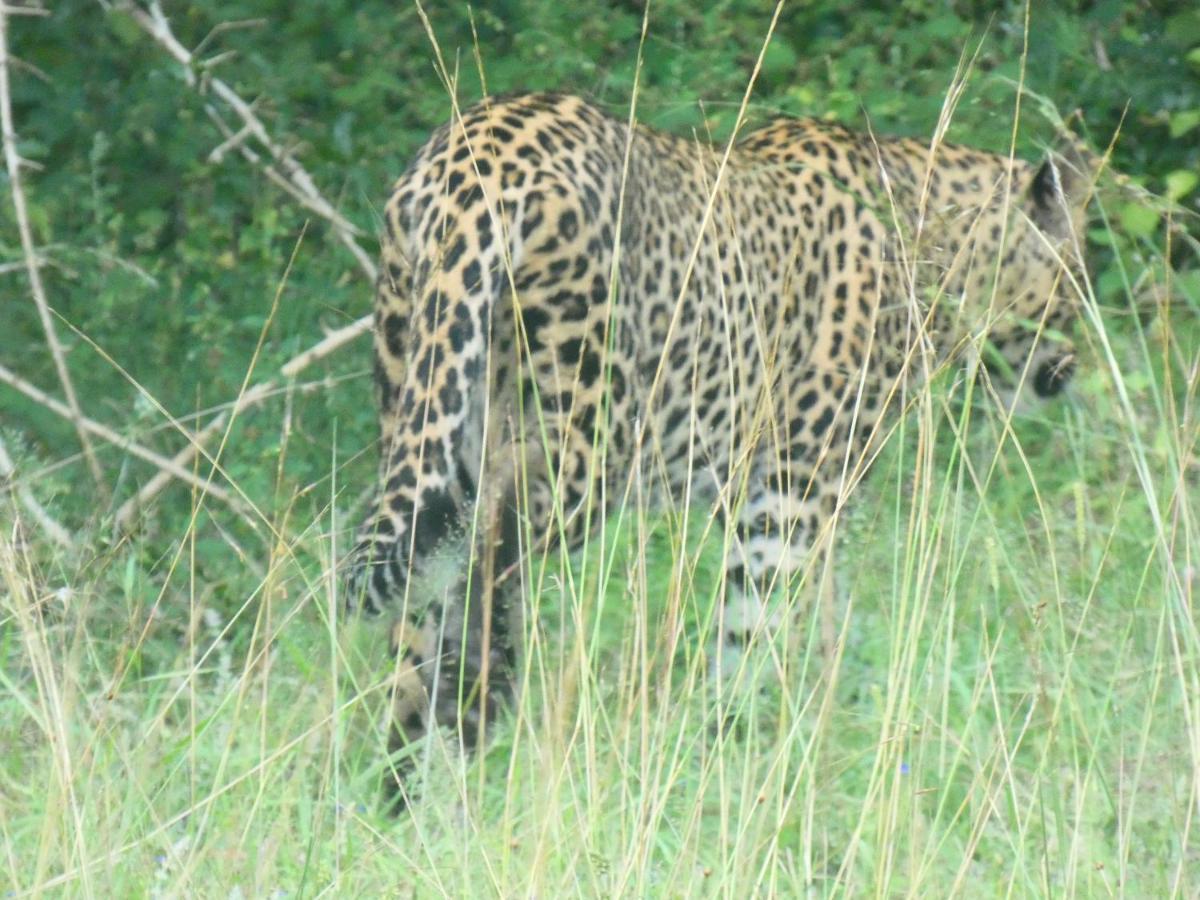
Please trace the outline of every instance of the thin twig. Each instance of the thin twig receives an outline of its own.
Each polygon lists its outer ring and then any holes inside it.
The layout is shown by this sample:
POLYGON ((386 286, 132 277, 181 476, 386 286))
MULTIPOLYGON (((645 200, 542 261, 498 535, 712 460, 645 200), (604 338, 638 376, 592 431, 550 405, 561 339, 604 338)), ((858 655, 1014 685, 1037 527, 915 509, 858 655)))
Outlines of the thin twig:
POLYGON ((48 261, 40 256, 31 260, 28 259, 17 262, 6 263, 0 264, 0 275, 9 274, 15 272, 26 272, 31 264, 35 266, 40 267, 48 265, 48 261))
MULTIPOLYGON (((77 421, 80 426, 88 432, 152 464, 161 470, 168 471, 176 478, 195 486, 240 511, 244 504, 226 489, 209 483, 181 465, 139 444, 108 427, 82 415, 77 421)), ((75 421, 70 408, 0 364, 0 380, 57 415, 71 421, 75 421)))
POLYGON ((23 16, 50 16, 50 10, 48 9, 37 7, 13 6, 4 4, 0 4, 0 17, 10 15, 23 16))
POLYGON ((25 486, 15 481, 15 466, 8 453, 2 437, 0 437, 0 481, 10 482, 17 498, 52 542, 65 549, 72 549, 73 541, 69 532, 53 518, 25 486))
MULTIPOLYGON (((252 136, 248 128, 243 128, 229 136, 209 153, 207 161, 212 164, 219 164, 223 161, 225 154, 231 150, 238 149, 252 136)), ((214 109, 206 104, 206 112, 213 116, 215 121, 224 129, 224 123, 214 109)))
MULTIPOLYGON (((208 90, 232 110, 241 121, 243 127, 266 151, 279 169, 261 160, 244 141, 234 141, 239 151, 249 160, 260 167, 271 180, 282 187, 309 209, 330 223, 339 239, 351 252, 370 280, 374 281, 376 268, 371 258, 356 240, 361 231, 341 215, 316 187, 310 175, 287 149, 273 139, 249 103, 221 79, 206 73, 202 79, 197 76, 197 61, 194 54, 182 45, 173 33, 159 3, 154 0, 146 11, 130 2, 114 7, 128 13, 139 26, 168 52, 182 67, 186 83, 199 93, 208 90)), ((236 133, 230 128, 226 136, 227 141, 236 133)))
POLYGON ((66 363, 63 349, 58 338, 41 278, 40 267, 31 231, 20 173, 22 163, 18 154, 11 106, 8 70, 9 62, 7 30, 9 14, 15 12, 13 7, 0 6, 0 126, 14 209, 32 294, 67 404, 68 418, 74 425, 83 450, 87 465, 97 486, 103 492, 107 492, 103 472, 83 423, 83 416, 66 363))
POLYGON ((193 55, 199 56, 215 38, 224 33, 235 30, 261 27, 269 24, 269 20, 265 18, 256 18, 241 20, 229 21, 220 23, 213 28, 209 32, 192 51, 193 55))

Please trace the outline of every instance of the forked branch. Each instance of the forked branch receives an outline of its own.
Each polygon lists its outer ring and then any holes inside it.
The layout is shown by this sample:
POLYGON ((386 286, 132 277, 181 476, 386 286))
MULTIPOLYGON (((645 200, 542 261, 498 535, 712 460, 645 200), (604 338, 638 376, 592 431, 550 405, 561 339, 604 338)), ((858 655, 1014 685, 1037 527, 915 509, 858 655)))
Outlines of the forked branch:
POLYGON ((225 134, 225 140, 219 148, 218 158, 230 149, 235 149, 305 207, 330 223, 339 239, 350 251, 369 280, 374 281, 376 268, 371 258, 356 240, 360 231, 339 213, 319 191, 310 175, 288 150, 271 136, 251 104, 246 101, 224 81, 206 72, 202 79, 197 73, 200 65, 194 53, 186 48, 175 36, 157 0, 153 0, 146 9, 129 2, 120 3, 114 8, 125 12, 181 66, 186 83, 199 93, 209 91, 235 114, 243 125, 236 133, 225 125, 218 111, 208 104, 207 110, 225 134), (273 163, 264 160, 247 145, 251 137, 266 151, 273 163))

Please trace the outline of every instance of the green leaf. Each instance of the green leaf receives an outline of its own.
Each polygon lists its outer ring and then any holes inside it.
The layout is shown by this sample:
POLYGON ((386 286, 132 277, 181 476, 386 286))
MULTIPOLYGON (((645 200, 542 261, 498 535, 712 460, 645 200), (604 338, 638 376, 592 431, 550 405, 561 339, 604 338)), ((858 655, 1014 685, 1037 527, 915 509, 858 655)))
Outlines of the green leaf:
POLYGON ((796 71, 798 60, 796 52, 787 41, 779 37, 775 37, 768 46, 763 56, 762 71, 764 76, 773 81, 790 75, 796 71))
POLYGON ((1160 218, 1158 213, 1142 204, 1130 203, 1124 205, 1121 209, 1119 218, 1123 228, 1130 236, 1147 238, 1151 236, 1157 228, 1160 218))
POLYGON ((1188 132, 1200 124, 1200 109, 1190 109, 1173 113, 1170 118, 1169 127, 1171 137, 1178 137, 1188 132))
POLYGON ((1103 303, 1112 302, 1123 295, 1125 290, 1125 280, 1120 271, 1117 267, 1113 266, 1104 270, 1095 281, 1096 293, 1099 300, 1103 303))
POLYGON ((1175 293, 1180 294, 1189 299, 1194 303, 1200 303, 1200 269, 1177 273, 1172 280, 1172 286, 1175 293))
POLYGON ((1116 232, 1107 227, 1096 227, 1088 230, 1087 235, 1088 241, 1096 246, 1115 247, 1119 246, 1120 240, 1116 232))
POLYGON ((1192 191, 1200 181, 1200 174, 1192 170, 1181 169, 1170 172, 1165 176, 1166 192, 1169 199, 1173 201, 1178 201, 1192 191))
POLYGON ((1193 9, 1186 12, 1174 15, 1165 21, 1164 35, 1174 43, 1188 45, 1200 40, 1200 11, 1193 9))
POLYGON ((964 32, 965 24, 959 17, 953 14, 945 14, 932 18, 924 23, 923 30, 925 39, 932 38, 946 40, 959 40, 964 32))

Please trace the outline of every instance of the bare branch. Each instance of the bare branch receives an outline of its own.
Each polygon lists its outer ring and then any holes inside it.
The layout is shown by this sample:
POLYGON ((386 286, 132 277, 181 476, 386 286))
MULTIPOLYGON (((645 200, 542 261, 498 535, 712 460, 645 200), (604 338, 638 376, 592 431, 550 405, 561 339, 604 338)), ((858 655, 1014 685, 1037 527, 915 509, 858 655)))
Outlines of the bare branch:
POLYGON ((345 344, 370 331, 372 326, 372 316, 366 315, 348 325, 331 332, 319 343, 294 357, 279 369, 285 378, 293 378, 309 365, 329 355, 345 344))
POLYGON ((213 28, 209 32, 192 51, 194 56, 200 55, 215 38, 224 33, 236 30, 261 27, 268 24, 268 20, 264 18, 229 21, 220 23, 213 28))
POLYGON ((243 510, 244 505, 241 500, 222 487, 210 483, 179 464, 143 446, 100 423, 83 416, 76 419, 68 407, 0 364, 0 380, 57 415, 77 424, 88 432, 150 463, 158 468, 239 510, 243 510))
POLYGON ((136 23, 180 64, 187 84, 197 91, 208 90, 233 111, 244 127, 270 156, 279 169, 263 161, 243 142, 238 149, 278 184, 283 180, 289 184, 288 192, 312 211, 329 222, 340 240, 352 253, 370 280, 374 281, 376 270, 373 261, 355 240, 362 232, 346 219, 324 198, 307 172, 287 149, 273 139, 251 105, 239 96, 228 84, 206 72, 202 82, 197 73, 198 64, 195 55, 181 44, 172 31, 159 3, 154 0, 146 11, 131 3, 123 3, 116 7, 128 13, 136 23))
MULTIPOLYGON (((238 131, 230 135, 209 153, 207 161, 213 164, 221 163, 226 153, 234 149, 241 149, 247 139, 251 139, 251 134, 248 128, 244 127, 238 131)), ((218 116, 214 116, 215 121, 224 129, 224 122, 218 116)), ((206 106, 206 111, 211 114, 215 113, 211 106, 206 106)))
POLYGON ((7 35, 8 15, 14 11, 14 7, 0 6, 0 130, 11 188, 12 200, 32 294, 67 404, 68 418, 74 425, 81 444, 88 467, 97 486, 103 492, 107 492, 103 472, 83 423, 83 416, 65 360, 65 354, 58 338, 41 278, 40 268, 29 221, 20 170, 22 163, 18 154, 11 105, 8 69, 9 65, 8 40, 7 35))
POLYGON ((47 260, 41 257, 37 257, 31 260, 23 260, 19 262, 6 263, 0 264, 0 275, 16 272, 22 272, 27 271, 30 265, 41 267, 48 264, 47 260))
MULTIPOLYGON (((306 208, 322 217, 327 217, 325 203, 314 204, 311 198, 299 187, 247 145, 247 140, 253 136, 253 131, 247 127, 236 132, 224 121, 219 112, 212 104, 205 104, 205 111, 217 126, 226 140, 210 153, 209 160, 217 163, 229 149, 237 149, 247 161, 259 169, 278 187, 306 208)), ((339 239, 352 252, 369 281, 373 283, 376 277, 376 268, 374 262, 353 236, 356 232, 341 227, 339 220, 330 220, 339 239)))
MULTIPOLYGON (((52 542, 65 549, 71 549, 74 543, 69 532, 52 517, 24 485, 16 483, 12 488, 18 500, 52 542)), ((11 481, 15 473, 15 466, 8 453, 2 437, 0 437, 0 481, 11 481)))
POLYGON ((0 17, 5 17, 9 15, 22 16, 50 16, 50 10, 38 7, 12 6, 13 5, 0 4, 0 17))

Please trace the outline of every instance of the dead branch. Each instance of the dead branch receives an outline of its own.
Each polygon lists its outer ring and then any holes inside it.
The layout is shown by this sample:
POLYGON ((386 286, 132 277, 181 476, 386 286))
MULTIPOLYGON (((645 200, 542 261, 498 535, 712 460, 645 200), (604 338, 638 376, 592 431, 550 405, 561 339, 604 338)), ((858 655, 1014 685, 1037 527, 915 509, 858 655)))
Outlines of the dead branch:
POLYGON ((237 132, 223 125, 227 144, 234 146, 250 161, 261 168, 272 181, 282 187, 306 207, 329 222, 340 240, 352 253, 370 280, 374 281, 376 269, 371 258, 355 240, 361 232, 338 212, 317 189, 311 177, 290 152, 271 137, 265 126, 255 113, 251 104, 242 99, 228 84, 206 72, 202 80, 197 74, 198 64, 195 55, 181 44, 173 33, 159 3, 153 0, 146 11, 128 1, 113 7, 127 12, 140 27, 172 56, 182 67, 186 83, 199 93, 208 90, 233 111, 245 129, 270 156, 275 166, 260 159, 243 138, 232 140, 237 132))
POLYGON ((345 344, 370 331, 372 326, 372 316, 366 315, 348 325, 331 332, 320 342, 299 354, 283 365, 280 370, 281 374, 288 379, 294 378, 304 369, 313 363, 331 354, 345 344))
MULTIPOLYGON (((239 510, 243 510, 244 504, 226 489, 201 478, 183 466, 145 447, 102 424, 80 415, 77 423, 88 432, 152 464, 161 470, 169 472, 173 477, 197 487, 203 492, 214 497, 239 510)), ((76 421, 70 408, 0 364, 0 380, 57 415, 70 421, 76 421)))
POLYGON ((3 4, 0 4, 0 17, 11 15, 40 16, 50 16, 50 10, 38 7, 15 6, 3 4))
POLYGON ((18 262, 6 263, 0 264, 0 275, 3 275, 15 272, 27 272, 30 265, 41 267, 47 265, 47 261, 44 258, 38 257, 31 260, 25 260, 18 262))
MULTIPOLYGON (((245 127, 235 132, 213 104, 205 104, 205 111, 226 139, 210 153, 208 159, 214 163, 220 162, 229 151, 236 150, 252 165, 260 169, 269 180, 303 206, 321 216, 326 217, 325 207, 320 204, 314 204, 306 193, 249 146, 248 141, 255 136, 250 128, 245 127)), ((329 219, 336 235, 351 252, 369 281, 373 283, 377 272, 374 262, 354 237, 358 230, 349 231, 340 227, 338 220, 329 219)))
POLYGON ((12 487, 17 499, 52 542, 65 549, 72 549, 73 541, 69 532, 53 518, 26 487, 14 481, 15 466, 8 453, 2 437, 0 437, 0 481, 13 482, 12 487))
POLYGON ((209 32, 192 51, 193 56, 199 56, 219 35, 236 30, 261 27, 270 23, 266 18, 256 18, 223 22, 212 28, 209 32))
POLYGON ((41 278, 40 267, 30 225, 20 171, 22 162, 18 154, 11 105, 8 70, 9 60, 7 30, 9 14, 15 11, 12 7, 0 6, 0 127, 15 214, 32 295, 66 401, 67 417, 74 425, 91 475, 102 493, 107 493, 103 472, 83 422, 83 416, 65 359, 65 353, 59 341, 41 278))

